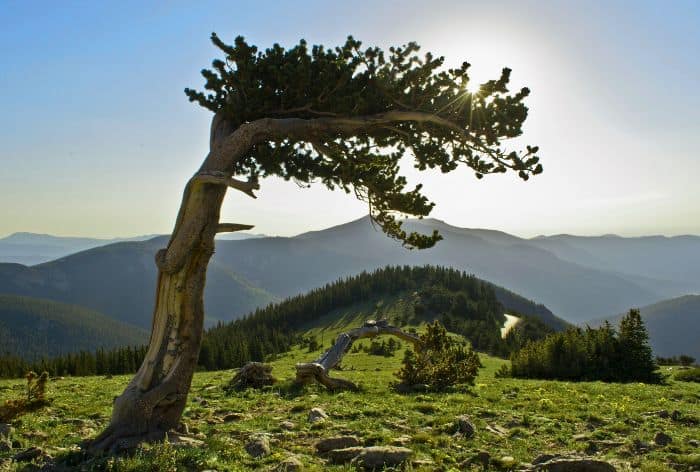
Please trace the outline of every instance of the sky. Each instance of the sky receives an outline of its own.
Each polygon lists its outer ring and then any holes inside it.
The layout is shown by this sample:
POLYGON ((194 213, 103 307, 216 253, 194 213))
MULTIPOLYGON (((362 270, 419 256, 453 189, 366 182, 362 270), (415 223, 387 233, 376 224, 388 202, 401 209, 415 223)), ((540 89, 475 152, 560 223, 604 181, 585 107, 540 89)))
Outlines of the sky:
MULTIPOLYGON (((587 235, 700 234, 700 91, 700 1, 435 1, 271 2, 267 1, 53 2, 0 0, 0 237, 18 231, 78 236, 109 237, 171 232, 184 185, 206 156, 211 113, 187 101, 183 88, 202 88, 201 68, 208 67, 219 51, 208 40, 212 31, 228 42, 239 34, 263 49, 276 42, 290 47, 304 37, 309 43, 336 46, 349 34, 369 45, 387 47, 416 40, 426 51, 445 56, 448 66, 470 61, 472 79, 482 81, 497 77, 502 67, 511 67, 513 89, 528 85, 530 114, 517 144, 539 144, 544 173, 524 183, 511 173, 477 179, 465 168, 447 175, 405 169, 410 182, 423 182, 425 193, 437 204, 431 215, 455 226, 498 229, 525 237, 564 233, 587 235)), ((220 220, 256 225, 254 232, 276 235, 291 235, 343 223, 367 214, 366 205, 343 193, 267 179, 254 200, 233 190, 228 194, 220 220)))

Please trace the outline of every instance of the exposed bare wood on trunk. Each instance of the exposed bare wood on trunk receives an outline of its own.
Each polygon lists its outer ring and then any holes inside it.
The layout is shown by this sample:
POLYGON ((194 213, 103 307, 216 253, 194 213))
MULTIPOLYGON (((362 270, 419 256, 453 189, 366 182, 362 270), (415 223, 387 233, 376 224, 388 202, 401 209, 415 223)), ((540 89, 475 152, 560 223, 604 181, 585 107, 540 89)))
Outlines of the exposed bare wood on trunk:
MULTIPOLYGON (((214 251, 214 238, 217 232, 247 229, 253 226, 219 223, 219 214, 227 189, 232 188, 254 197, 253 191, 259 188, 257 181, 241 181, 232 176, 236 162, 248 153, 256 143, 289 139, 313 143, 374 128, 385 127, 393 123, 411 121, 449 128, 455 135, 466 133, 450 122, 429 113, 396 111, 368 116, 340 117, 261 119, 235 128, 217 113, 212 121, 209 153, 200 168, 186 185, 175 225, 167 247, 156 254, 156 264, 159 269, 151 335, 148 351, 142 365, 123 393, 115 399, 111 422, 107 429, 89 444, 89 450, 95 453, 133 448, 141 442, 162 439, 166 433, 178 426, 196 366, 202 338, 204 313, 203 298, 207 265, 214 251)), ((317 362, 298 366, 298 374, 304 379, 304 371, 330 388, 355 387, 353 383, 328 377, 327 372, 337 364, 347 348, 356 339, 384 334, 393 334, 414 343, 418 339, 394 327, 378 323, 353 330, 338 339, 339 344, 317 362)))
POLYGON ((399 328, 389 325, 386 320, 375 321, 369 320, 361 327, 339 335, 334 345, 313 362, 309 363, 301 363, 296 365, 296 381, 300 383, 306 383, 317 381, 331 390, 356 390, 358 386, 347 380, 330 377, 329 371, 339 365, 343 357, 348 351, 354 342, 363 338, 370 338, 382 335, 392 335, 409 342, 418 347, 421 342, 418 336, 403 331, 399 328))

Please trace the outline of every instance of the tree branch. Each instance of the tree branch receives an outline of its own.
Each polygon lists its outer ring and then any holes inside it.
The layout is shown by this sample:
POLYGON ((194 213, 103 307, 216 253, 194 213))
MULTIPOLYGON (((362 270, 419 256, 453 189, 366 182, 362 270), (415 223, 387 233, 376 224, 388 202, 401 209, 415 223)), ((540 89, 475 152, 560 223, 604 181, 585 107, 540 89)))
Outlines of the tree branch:
POLYGON ((217 233, 232 232, 254 229, 254 225, 241 224, 231 223, 219 223, 217 227, 217 233))
POLYGON ((225 185, 240 191, 253 198, 257 198, 253 191, 260 188, 259 184, 256 180, 242 181, 229 176, 224 172, 214 171, 202 172, 197 173, 193 178, 196 183, 205 183, 221 185, 225 185))

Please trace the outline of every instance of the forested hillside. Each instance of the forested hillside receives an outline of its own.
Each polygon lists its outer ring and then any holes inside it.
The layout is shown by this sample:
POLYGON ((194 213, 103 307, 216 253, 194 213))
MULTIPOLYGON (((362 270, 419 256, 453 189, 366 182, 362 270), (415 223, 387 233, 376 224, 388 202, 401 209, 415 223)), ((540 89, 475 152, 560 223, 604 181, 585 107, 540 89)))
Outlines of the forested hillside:
POLYGON ((110 349, 130 345, 139 345, 148 341, 148 333, 144 330, 115 321, 98 312, 81 307, 42 299, 10 295, 0 295, 0 352, 17 356, 27 359, 35 359, 84 350, 92 351, 98 348, 110 349))
MULTIPOLYGON (((167 244, 166 238, 156 238, 148 241, 117 243, 81 252, 47 263, 31 267, 15 264, 0 264, 0 293, 9 293, 53 300, 83 306, 100 312, 116 320, 150 330, 157 272, 154 260, 155 251, 167 244)), ((208 320, 211 325, 218 320, 229 320, 279 299, 264 290, 253 286, 242 277, 229 269, 214 263, 209 266, 205 296, 208 320)))
MULTIPOLYGON (((386 267, 386 268, 353 276, 255 311, 244 318, 227 323, 220 323, 206 332, 199 360, 201 368, 211 370, 238 367, 251 360, 258 360, 287 351, 312 328, 324 328, 332 323, 354 327, 370 318, 386 318, 396 325, 416 326, 425 321, 440 319, 450 331, 464 335, 476 349, 504 356, 528 339, 535 339, 568 325, 543 306, 457 270, 430 266, 422 267, 386 267), (521 324, 504 341, 499 330, 505 321, 504 312, 522 316, 521 324)), ((80 356, 56 358, 33 365, 14 359, 0 359, 0 367, 5 364, 5 375, 15 376, 30 368, 47 369, 54 375, 82 373, 87 374, 125 373, 138 364, 142 350, 130 350, 116 354, 83 352, 80 356)))

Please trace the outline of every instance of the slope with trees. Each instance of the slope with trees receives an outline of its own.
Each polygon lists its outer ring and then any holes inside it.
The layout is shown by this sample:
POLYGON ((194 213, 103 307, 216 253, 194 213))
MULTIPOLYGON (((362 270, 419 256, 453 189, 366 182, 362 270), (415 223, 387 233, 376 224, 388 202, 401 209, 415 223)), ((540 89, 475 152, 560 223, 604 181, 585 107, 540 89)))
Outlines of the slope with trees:
POLYGON ((100 313, 83 307, 35 298, 0 294, 0 354, 20 357, 27 360, 35 360, 41 357, 53 357, 63 354, 85 350, 93 351, 98 348, 110 349, 130 345, 141 345, 147 341, 148 333, 144 330, 115 321, 100 313))

